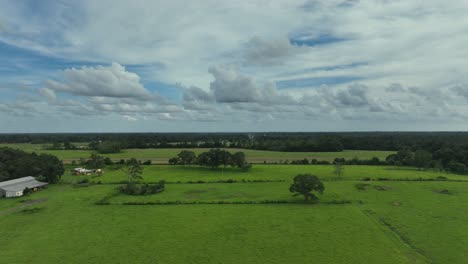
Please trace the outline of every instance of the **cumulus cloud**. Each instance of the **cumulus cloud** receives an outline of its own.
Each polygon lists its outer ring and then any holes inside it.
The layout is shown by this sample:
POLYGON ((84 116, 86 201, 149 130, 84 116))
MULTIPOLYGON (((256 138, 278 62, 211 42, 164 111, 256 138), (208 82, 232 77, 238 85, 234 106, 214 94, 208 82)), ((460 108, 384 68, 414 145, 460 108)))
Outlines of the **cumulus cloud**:
POLYGON ((213 67, 208 71, 213 75, 214 79, 210 84, 210 89, 218 103, 237 103, 260 102, 275 102, 281 104, 282 100, 286 101, 291 99, 286 95, 279 94, 276 88, 271 82, 261 82, 250 76, 240 73, 233 69, 221 67, 213 67))
POLYGON ((11 72, 14 64, 15 74, 3 77, 0 86, 17 87, 20 83, 33 86, 32 90, 2 89, 0 109, 13 113, 44 113, 48 115, 75 115, 121 121, 124 116, 171 121, 191 120, 200 121, 247 120, 255 123, 259 120, 280 120, 275 127, 264 127, 281 130, 292 117, 320 122, 301 122, 291 126, 294 131, 307 123, 312 130, 326 124, 329 119, 363 120, 363 129, 376 128, 377 120, 395 120, 402 122, 440 117, 452 121, 467 115, 467 78, 465 74, 468 38, 467 23, 468 2, 436 0, 428 2, 415 1, 299 0, 266 2, 262 0, 185 2, 112 1, 112 10, 108 10, 109 2, 85 0, 74 3, 49 4, 32 17, 28 6, 11 1, 4 4, 0 10, 3 26, 0 43, 35 55, 34 59, 52 66, 47 70, 29 65, 31 58, 10 59, 0 66, 1 73, 11 72), (157 89, 155 83, 179 84, 174 91, 164 88, 159 95, 145 88, 157 89), (22 93, 33 94, 39 98, 13 102, 22 93), (297 86, 280 86, 280 80, 303 81, 297 86), (71 65, 87 65, 106 65, 65 69, 71 65), (179 19, 176 23, 169 22, 175 13, 179 19), (125 67, 112 61, 132 66, 125 67))
POLYGON ((184 90, 183 97, 184 101, 191 102, 197 101, 200 102, 211 102, 215 101, 213 95, 206 91, 198 87, 193 86, 184 90))
POLYGON ((51 101, 56 99, 56 95, 54 91, 52 89, 46 88, 43 88, 39 89, 40 96, 41 95, 45 97, 49 100, 51 100, 51 101))
POLYGON ((367 97, 367 90, 369 88, 363 85, 356 84, 352 84, 354 85, 351 85, 346 89, 341 90, 336 93, 335 98, 335 102, 341 105, 349 107, 361 107, 369 104, 369 100, 367 97))
POLYGON ((244 55, 244 64, 247 66, 276 66, 279 64, 283 64, 283 61, 297 52, 297 48, 293 48, 290 44, 288 37, 266 39, 258 37, 254 37, 249 40, 245 46, 244 55))
POLYGON ((151 98, 151 93, 143 87, 143 86, 140 82, 140 78, 136 73, 128 72, 125 67, 117 63, 113 63, 109 66, 83 67, 78 69, 74 68, 64 70, 63 74, 64 80, 63 82, 48 80, 46 83, 47 89, 62 92, 85 96, 118 97, 126 97, 143 99, 147 99, 151 98))

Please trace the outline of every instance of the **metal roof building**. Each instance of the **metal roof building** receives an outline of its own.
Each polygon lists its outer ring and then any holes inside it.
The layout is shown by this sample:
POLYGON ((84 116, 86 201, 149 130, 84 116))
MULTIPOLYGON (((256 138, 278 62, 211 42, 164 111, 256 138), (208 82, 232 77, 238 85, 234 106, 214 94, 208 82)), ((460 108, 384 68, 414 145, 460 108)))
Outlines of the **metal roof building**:
POLYGON ((37 181, 34 177, 30 176, 26 177, 25 177, 7 181, 1 182, 0 183, 0 197, 15 197, 22 196, 23 194, 24 189, 27 188, 31 189, 44 187, 44 186, 48 185, 48 183, 42 182, 37 181))

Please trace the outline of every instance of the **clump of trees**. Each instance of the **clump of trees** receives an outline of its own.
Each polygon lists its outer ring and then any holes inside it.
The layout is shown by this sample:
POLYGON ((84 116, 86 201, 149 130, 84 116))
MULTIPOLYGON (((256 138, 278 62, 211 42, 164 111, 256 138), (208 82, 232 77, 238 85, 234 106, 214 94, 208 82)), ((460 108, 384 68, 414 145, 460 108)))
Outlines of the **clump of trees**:
POLYGON ((143 168, 138 160, 132 158, 129 160, 127 160, 122 169, 126 174, 127 178, 127 184, 119 188, 121 192, 130 195, 146 195, 155 194, 164 191, 165 187, 165 181, 160 181, 154 184, 147 184, 137 185, 134 180, 142 179, 143 168))
POLYGON ((442 171, 444 170, 460 174, 468 174, 468 150, 456 146, 452 147, 446 146, 431 152, 423 149, 419 149, 413 152, 410 148, 403 148, 396 153, 388 156, 386 160, 388 164, 399 166, 413 166, 421 169, 426 169, 431 168, 435 170, 442 171))
POLYGON ((90 148, 88 149, 96 150, 98 153, 103 154, 120 153, 123 148, 125 147, 123 143, 115 141, 95 141, 90 143, 89 143, 88 147, 90 148))
POLYGON ((42 181, 46 181, 49 183, 56 183, 59 181, 65 170, 62 162, 55 156, 48 154, 27 153, 23 151, 10 148, 0 148, 0 181, 4 181, 29 176, 33 176, 42 181))
POLYGON ((192 151, 185 150, 180 152, 176 157, 169 159, 169 164, 174 165, 197 165, 204 166, 212 168, 217 168, 221 166, 225 168, 226 166, 236 167, 247 170, 252 166, 246 161, 245 153, 241 152, 231 153, 228 151, 220 149, 210 149, 209 151, 200 153, 198 156, 192 151))
POLYGON ((290 192, 295 193, 294 196, 303 195, 305 201, 314 200, 318 200, 318 197, 312 192, 316 192, 322 194, 324 193, 325 188, 323 184, 317 176, 309 174, 300 174, 295 176, 291 185, 289 189, 290 192))
POLYGON ((92 169, 98 169, 102 168, 107 165, 111 165, 113 164, 112 160, 108 157, 101 156, 95 153, 92 153, 88 159, 82 159, 80 163, 83 165, 92 169))
POLYGON ((159 181, 158 183, 152 184, 146 184, 138 185, 134 183, 132 183, 122 186, 120 189, 121 192, 130 195, 149 195, 159 193, 165 190, 165 182, 163 181, 159 181))

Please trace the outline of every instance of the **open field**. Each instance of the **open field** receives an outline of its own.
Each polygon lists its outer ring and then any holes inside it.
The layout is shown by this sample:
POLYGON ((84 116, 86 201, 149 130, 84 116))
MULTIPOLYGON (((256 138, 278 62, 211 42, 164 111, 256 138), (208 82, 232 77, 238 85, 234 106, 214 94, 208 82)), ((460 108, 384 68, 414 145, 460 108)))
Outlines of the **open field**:
POLYGON ((0 236, 9 243, 0 243, 1 260, 8 263, 202 263, 272 263, 465 263, 468 241, 468 181, 466 176, 413 169, 378 166, 345 166, 345 175, 338 179, 333 174, 333 166, 315 165, 254 165, 251 171, 244 172, 234 169, 211 169, 196 167, 153 165, 144 167, 143 182, 152 182, 163 179, 170 182, 163 193, 145 196, 131 196, 118 193, 119 182, 125 179, 123 171, 106 168, 103 176, 89 179, 104 183, 74 189, 70 183, 87 176, 64 175, 62 183, 26 197, 14 199, 0 199, 0 236), (288 189, 294 175, 299 173, 314 173, 324 180, 325 190, 318 204, 302 204, 300 196, 292 196, 288 189), (452 181, 395 181, 401 179, 434 179, 441 175, 452 181), (19 208, 25 201, 44 200, 44 202, 19 208), (233 178, 234 183, 182 183, 226 181, 233 178), (367 184, 361 191, 356 188, 355 184, 367 184), (265 201, 283 201, 278 204, 264 204, 265 201), (364 177, 370 177, 372 181, 360 181, 364 177), (95 204, 103 199, 107 202, 103 205, 95 204))
MULTIPOLYGON (((351 159, 355 157, 362 159, 369 159, 376 157, 383 160, 389 155, 395 153, 391 151, 372 151, 350 150, 346 150, 342 152, 285 152, 267 151, 244 149, 238 149, 230 148, 229 151, 234 152, 241 151, 245 153, 249 162, 256 163, 261 163, 266 162, 270 163, 288 160, 296 160, 306 158, 310 160, 312 159, 332 161, 336 158, 342 158, 351 159)), ((120 153, 102 155, 108 157, 115 161, 122 159, 128 159, 133 157, 143 161, 150 160, 154 163, 163 164, 167 163, 168 159, 176 156, 182 149, 125 149, 120 153)), ((61 159, 66 163, 70 163, 73 159, 78 161, 81 158, 87 158, 91 155, 92 151, 88 150, 44 150, 42 144, 0 144, 0 147, 5 146, 19 149, 30 152, 53 154, 61 159)), ((191 150, 198 154, 210 149, 199 148, 188 150, 191 150)))
MULTIPOLYGON (((345 180, 361 180, 367 177, 375 180, 379 178, 387 178, 391 180, 406 179, 434 179, 440 176, 453 180, 464 180, 468 181, 468 177, 459 175, 433 171, 429 170, 424 171, 409 167, 407 168, 387 166, 373 166, 353 165, 345 166, 345 172, 343 176, 337 179, 333 172, 335 167, 331 165, 270 165, 256 164, 251 170, 244 172, 236 168, 214 169, 196 166, 181 166, 157 165, 143 166, 143 182, 156 182, 160 180, 164 180, 168 182, 191 182, 201 181, 208 182, 225 181, 231 179, 237 181, 260 181, 264 180, 275 181, 284 181, 291 182, 294 176, 301 173, 311 173, 320 176, 322 180, 326 181, 345 180)), ((70 172, 71 166, 67 166, 67 170, 65 174, 62 178, 62 182, 70 183, 80 179, 88 178, 93 181, 100 181, 103 183, 118 183, 126 180, 125 173, 116 166, 106 168, 104 175, 98 177, 88 176, 73 176, 70 172)))
POLYGON ((52 186, 49 190, 34 194, 34 198, 49 197, 49 202, 36 206, 41 209, 35 213, 18 212, 0 216, 2 225, 0 235, 11 242, 0 244, 3 260, 7 263, 55 263, 59 262, 74 263, 237 263, 240 258, 245 263, 302 263, 306 260, 323 263, 423 263, 423 258, 386 230, 382 230, 378 223, 368 217, 355 205, 199 205, 177 206, 122 206, 113 205, 103 206, 93 205, 93 201, 102 195, 102 187, 74 188, 63 186, 52 186), (43 252, 39 258, 36 252, 43 252))

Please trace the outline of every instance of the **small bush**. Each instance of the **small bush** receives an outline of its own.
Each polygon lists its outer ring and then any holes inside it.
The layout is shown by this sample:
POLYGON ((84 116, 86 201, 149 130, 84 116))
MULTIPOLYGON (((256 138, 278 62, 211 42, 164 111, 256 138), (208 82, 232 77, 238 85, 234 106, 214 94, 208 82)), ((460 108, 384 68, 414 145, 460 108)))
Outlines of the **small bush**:
POLYGON ((355 183, 355 188, 361 191, 366 190, 366 187, 371 185, 369 184, 361 183, 357 183, 356 185, 355 183))
POLYGON ((391 190, 391 187, 385 186, 380 186, 376 185, 375 187, 374 185, 374 189, 378 190, 379 191, 384 191, 391 190))
POLYGON ((149 195, 159 193, 165 190, 165 182, 163 181, 159 181, 158 183, 152 184, 144 184, 140 186, 137 185, 133 183, 128 184, 120 188, 120 192, 130 195, 149 195))

